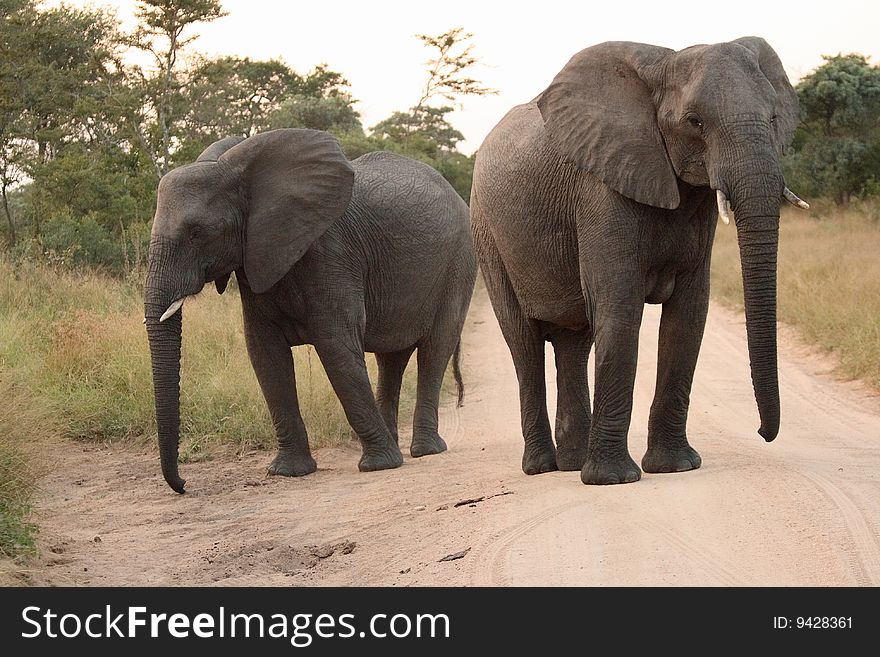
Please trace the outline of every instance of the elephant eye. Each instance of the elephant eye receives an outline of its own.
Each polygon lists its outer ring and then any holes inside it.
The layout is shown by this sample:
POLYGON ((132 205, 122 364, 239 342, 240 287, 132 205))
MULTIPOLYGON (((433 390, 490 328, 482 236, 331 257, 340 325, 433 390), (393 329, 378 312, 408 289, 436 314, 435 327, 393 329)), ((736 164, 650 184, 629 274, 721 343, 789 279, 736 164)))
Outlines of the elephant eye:
POLYGON ((699 116, 693 115, 688 115, 687 120, 691 126, 700 129, 703 127, 703 123, 699 116))
POLYGON ((777 115, 775 114, 773 115, 772 115, 770 119, 770 123, 773 124, 775 123, 777 119, 777 115))

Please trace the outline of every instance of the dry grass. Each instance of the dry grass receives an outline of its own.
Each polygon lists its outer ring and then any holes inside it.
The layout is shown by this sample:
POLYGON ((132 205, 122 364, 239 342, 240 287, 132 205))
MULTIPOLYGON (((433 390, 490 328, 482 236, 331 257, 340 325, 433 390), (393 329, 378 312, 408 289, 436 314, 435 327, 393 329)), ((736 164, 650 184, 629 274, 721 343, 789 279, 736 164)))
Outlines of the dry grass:
MULTIPOLYGON (((842 210, 820 200, 808 213, 787 208, 782 209, 778 279, 778 315, 780 320, 796 328, 806 340, 834 353, 840 364, 840 372, 843 376, 862 379, 880 390, 880 205, 877 201, 857 202, 842 210)), ((713 253, 712 274, 712 294, 726 304, 738 308, 742 308, 742 282, 735 230, 719 224, 713 253)))
MULTIPOLYGON (((27 520, 34 473, 30 471, 29 447, 47 441, 56 445, 63 439, 152 442, 156 435, 149 351, 142 320, 143 308, 139 285, 90 273, 62 270, 26 261, 16 262, 0 257, 0 382, 0 512, 0 556, 25 553, 33 547, 33 528, 27 520)), ((220 297, 210 285, 203 294, 185 304, 181 379, 181 460, 197 460, 221 445, 238 451, 275 446, 274 430, 245 349, 239 298, 233 287, 220 297)), ((350 439, 350 430, 340 405, 312 348, 299 346, 294 352, 301 409, 313 447, 339 444, 350 439)), ((404 424, 413 411, 414 365, 409 368, 402 392, 401 419, 404 424)), ((371 374, 375 381, 375 361, 368 357, 371 374)))
MULTIPOLYGON (((35 264, 0 261, 0 275, 12 284, 0 293, 0 308, 5 309, 0 323, 0 356, 5 378, 15 384, 29 387, 35 407, 51 409, 63 437, 111 442, 126 439, 152 439, 155 435, 151 373, 140 292, 136 286, 93 274, 52 270, 35 264)), ((184 310, 184 332, 181 377, 181 435, 183 457, 191 457, 213 443, 233 444, 239 450, 273 445, 274 430, 248 359, 241 329, 241 310, 235 291, 222 296, 206 293, 188 302, 184 310)), ((349 435, 343 412, 311 348, 305 347, 294 350, 303 415, 316 446, 335 444, 349 435)))
POLYGON ((51 426, 52 418, 29 403, 30 393, 27 389, 11 384, 0 370, 0 469, 0 572, 16 566, 10 562, 14 558, 27 555, 33 552, 36 527, 29 521, 31 496, 34 489, 34 482, 39 472, 37 468, 43 461, 39 452, 42 441, 37 428, 51 426))

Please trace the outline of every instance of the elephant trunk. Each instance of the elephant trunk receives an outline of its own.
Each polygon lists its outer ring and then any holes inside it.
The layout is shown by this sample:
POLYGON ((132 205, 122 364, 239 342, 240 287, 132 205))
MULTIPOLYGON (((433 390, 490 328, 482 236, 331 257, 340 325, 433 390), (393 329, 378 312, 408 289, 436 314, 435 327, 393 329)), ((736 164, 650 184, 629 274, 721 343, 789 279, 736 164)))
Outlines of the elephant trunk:
POLYGON ((168 278, 168 251, 162 248, 156 248, 155 242, 150 248, 150 264, 145 286, 145 320, 150 348, 160 456, 163 475, 170 487, 178 493, 185 493, 184 480, 178 475, 178 456, 180 413, 180 396, 179 392, 182 325, 182 309, 163 321, 159 320, 176 297, 168 278))
POLYGON ((738 169, 739 175, 731 176, 731 201, 735 216, 742 269, 748 348, 752 380, 761 423, 758 433, 768 442, 774 440, 778 434, 780 419, 780 402, 778 382, 776 314, 777 292, 777 262, 779 231, 779 203, 784 184, 775 157, 768 145, 767 152, 760 154, 756 161, 766 163, 762 166, 748 165, 738 169), (767 162, 774 163, 768 171, 767 162))
POLYGON ((179 405, 179 385, 182 311, 160 324, 156 315, 152 322, 149 318, 147 324, 152 364, 155 404, 161 465, 164 478, 171 488, 179 493, 185 493, 184 480, 179 476, 178 467, 179 425, 180 420, 179 405))

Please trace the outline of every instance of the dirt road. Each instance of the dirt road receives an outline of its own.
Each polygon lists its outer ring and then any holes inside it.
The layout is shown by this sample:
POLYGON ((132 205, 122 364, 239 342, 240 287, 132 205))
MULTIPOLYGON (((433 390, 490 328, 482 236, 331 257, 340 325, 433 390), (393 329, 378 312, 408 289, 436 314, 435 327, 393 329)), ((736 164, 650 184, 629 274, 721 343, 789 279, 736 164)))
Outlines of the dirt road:
MULTIPOLYGON (((716 306, 711 309, 691 403, 689 435, 703 458, 703 468, 686 474, 645 475, 639 483, 606 487, 584 487, 577 472, 522 475, 517 390, 512 364, 483 290, 478 290, 465 331, 464 368, 468 389, 465 407, 456 410, 450 402, 442 410, 441 429, 451 449, 443 455, 407 461, 399 470, 366 474, 357 472, 358 447, 317 451, 318 473, 301 479, 264 478, 269 453, 182 466, 190 490, 184 497, 172 493, 161 480, 156 453, 75 445, 59 456, 55 473, 44 480, 38 502, 41 557, 29 576, 34 583, 109 585, 760 585, 880 585, 880 403, 856 385, 834 382, 828 367, 783 331, 780 354, 783 425, 778 441, 767 445, 756 433, 758 418, 751 390, 742 319, 716 306), (444 556, 464 552, 460 558, 440 562, 444 556)), ((659 308, 646 307, 629 451, 638 462, 645 450, 647 415, 653 393, 659 308)))

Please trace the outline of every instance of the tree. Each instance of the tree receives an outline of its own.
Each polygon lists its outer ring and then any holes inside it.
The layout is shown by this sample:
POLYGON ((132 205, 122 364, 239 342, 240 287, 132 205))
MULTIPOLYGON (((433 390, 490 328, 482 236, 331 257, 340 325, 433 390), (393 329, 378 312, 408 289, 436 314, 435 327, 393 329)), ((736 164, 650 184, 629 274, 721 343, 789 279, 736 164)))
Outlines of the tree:
POLYGON ((402 144, 419 141, 423 142, 422 151, 426 148, 429 155, 435 155, 439 152, 453 152, 458 142, 464 139, 463 134, 454 128, 445 117, 454 108, 446 106, 438 108, 429 106, 413 107, 409 112, 395 112, 389 117, 371 128, 373 135, 382 140, 388 140, 394 143, 402 144))
POLYGON ((73 9, 65 5, 44 9, 36 0, 0 0, 0 215, 0 228, 10 246, 21 240, 22 227, 29 224, 33 238, 23 249, 30 253, 56 252, 68 263, 98 266, 119 273, 130 269, 133 243, 139 245, 149 236, 149 222, 155 208, 156 181, 169 167, 193 160, 206 145, 229 134, 245 136, 276 127, 307 127, 332 131, 342 137, 351 153, 378 149, 375 141, 365 135, 344 76, 322 63, 303 75, 279 60, 262 61, 233 57, 183 59, 194 38, 194 26, 223 15, 218 2, 203 0, 143 0, 139 6, 140 24, 134 35, 123 35, 115 18, 105 10, 73 9), (125 66, 122 49, 135 46, 153 54, 156 67, 125 66))
POLYGON ((350 97, 345 88, 349 86, 349 82, 341 73, 330 70, 326 63, 319 63, 314 69, 304 76, 298 76, 293 91, 295 95, 318 98, 342 96, 350 97))
POLYGON ((334 133, 351 159, 373 150, 390 150, 422 160, 440 171, 462 196, 468 199, 473 161, 456 150, 463 137, 447 120, 453 105, 436 103, 440 98, 453 103, 465 95, 493 93, 465 73, 477 61, 468 42, 472 36, 457 28, 437 37, 419 36, 426 45, 437 49, 436 57, 428 61, 427 81, 416 105, 375 125, 372 134, 366 135, 344 76, 321 63, 302 75, 280 60, 259 61, 231 56, 212 59, 182 57, 197 36, 195 27, 225 15, 218 0, 139 0, 139 25, 133 35, 123 34, 115 17, 104 9, 76 9, 63 4, 46 8, 36 0, 0 0, 0 211, 5 217, 1 228, 11 246, 28 230, 33 237, 24 250, 64 254, 65 261, 123 272, 130 267, 130 246, 149 238, 149 222, 155 208, 156 180, 173 166, 193 160, 211 141, 231 135, 249 136, 261 131, 282 127, 314 128, 334 133), (152 54, 155 66, 142 68, 124 63, 124 49, 133 47, 152 54))
POLYGON ((794 140, 792 152, 784 162, 787 177, 808 193, 831 196, 837 204, 845 204, 853 194, 865 194, 880 178, 880 68, 871 66, 864 56, 858 54, 824 56, 825 63, 803 79, 796 87, 801 107, 802 121, 794 140))
POLYGON ((182 104, 178 143, 171 159, 176 163, 192 161, 210 142, 232 135, 247 137, 266 130, 285 127, 299 127, 330 131, 336 134, 363 132, 358 113, 354 108, 355 102, 342 86, 349 84, 341 74, 330 70, 323 63, 305 75, 298 73, 281 60, 258 61, 233 57, 221 57, 213 60, 203 59, 187 74, 181 88, 182 104))
MULTIPOLYGON (((118 50, 121 40, 114 18, 103 10, 70 8, 64 5, 40 11, 32 1, 5 0, 4 5, 4 20, 0 21, 0 144, 0 197, 8 228, 8 243, 15 244, 17 233, 9 196, 14 188, 36 175, 36 170, 50 162, 71 140, 94 141, 107 133, 105 103, 111 82, 118 74, 118 50)), ((33 212, 34 235, 40 234, 41 213, 33 212)))
POLYGON ((158 129, 158 148, 150 148, 142 132, 140 136, 151 155, 158 176, 164 175, 170 167, 174 133, 173 121, 180 112, 181 84, 178 78, 178 61, 181 50, 198 38, 197 34, 184 38, 183 34, 189 28, 198 23, 212 22, 226 15, 218 0, 140 0, 136 12, 140 25, 132 41, 133 45, 153 55, 159 73, 157 79, 141 75, 144 89, 151 98, 158 129))
POLYGON ((818 129, 825 136, 831 137, 842 132, 874 127, 880 114, 880 68, 872 67, 865 56, 858 54, 823 56, 825 63, 803 79, 797 86, 798 97, 803 111, 805 127, 814 132, 818 129))
POLYGON ((479 62, 473 53, 473 44, 469 43, 474 35, 457 26, 438 36, 416 35, 424 45, 436 49, 436 56, 426 62, 427 79, 416 104, 407 112, 396 112, 371 128, 372 137, 382 149, 395 151, 424 161, 438 170, 466 201, 470 195, 470 179, 473 169, 473 159, 458 153, 455 147, 465 137, 448 122, 447 115, 455 108, 447 105, 436 107, 430 103, 438 97, 460 105, 462 96, 496 94, 497 90, 483 86, 480 82, 465 72, 479 62))
POLYGON ((15 222, 10 208, 9 195, 11 189, 20 179, 22 168, 18 158, 21 152, 15 147, 20 135, 20 123, 23 112, 23 105, 19 91, 21 80, 17 75, 17 71, 24 58, 25 49, 23 41, 24 27, 29 21, 29 16, 34 10, 32 3, 26 0, 0 0, 3 16, 0 22, 0 197, 8 228, 7 242, 11 246, 15 245, 17 238, 15 222))
POLYGON ((460 96, 498 94, 497 90, 482 86, 478 80, 465 76, 464 71, 478 63, 478 59, 473 54, 473 44, 467 42, 475 35, 464 32, 463 27, 455 27, 436 37, 422 34, 417 35, 424 45, 435 48, 438 52, 436 58, 427 61, 429 75, 419 100, 414 108, 421 108, 430 100, 438 96, 452 102, 456 101, 460 96))
POLYGON ((182 119, 185 125, 184 131, 188 139, 203 137, 207 142, 231 135, 247 137, 269 128, 269 117, 278 110, 283 100, 289 95, 299 76, 284 63, 276 60, 256 61, 228 56, 200 62, 190 73, 182 92, 184 99, 185 113, 182 119))
POLYGON ((23 137, 37 145, 37 163, 46 163, 69 136, 82 134, 95 106, 100 102, 100 82, 114 70, 113 62, 120 41, 112 16, 101 10, 85 9, 79 10, 62 5, 45 11, 26 10, 18 26, 23 32, 18 38, 21 58, 16 62, 17 94, 23 113, 23 137))
POLYGON ((359 114, 354 108, 352 100, 346 95, 334 95, 323 97, 318 97, 307 95, 294 95, 285 100, 271 118, 272 127, 277 128, 287 127, 304 128, 327 131, 339 135, 351 133, 364 133, 359 114))
POLYGON ((469 200, 474 160, 458 152, 456 148, 464 136, 446 120, 446 115, 452 111, 451 107, 437 107, 426 106, 410 112, 396 112, 390 117, 371 128, 371 137, 378 149, 396 152, 425 162, 440 172, 464 200, 469 200))
POLYGON ((109 234, 128 227, 131 223, 150 220, 155 208, 155 180, 139 161, 137 155, 109 145, 92 145, 85 143, 71 143, 55 158, 37 170, 33 183, 27 187, 28 205, 41 213, 51 221, 57 216, 76 218, 90 216, 109 234))
MULTIPOLYGON (((184 130, 187 140, 198 144, 200 148, 214 140, 231 135, 249 136, 276 127, 302 127, 339 132, 362 130, 353 99, 342 87, 348 84, 341 74, 320 65, 303 77, 280 60, 254 61, 247 58, 222 57, 214 60, 204 60, 190 73, 182 91, 185 102, 184 130)), ((194 151, 192 144, 185 150, 194 151)))
MULTIPOLYGON (((416 35, 425 45, 437 49, 437 56, 427 61, 428 77, 418 101, 411 109, 412 120, 408 127, 414 129, 432 124, 437 125, 438 119, 447 125, 444 115, 454 109, 445 106, 432 113, 426 103, 439 96, 448 101, 461 103, 460 98, 467 95, 485 95, 498 94, 497 90, 482 86, 479 81, 466 75, 464 71, 479 63, 473 52, 473 44, 467 42, 475 35, 464 31, 463 27, 455 27, 436 37, 422 34, 416 35)), ((452 136, 449 131, 446 136, 452 136)), ((405 132, 406 137, 411 133, 405 132)), ((458 140, 463 139, 461 135, 458 140)))

